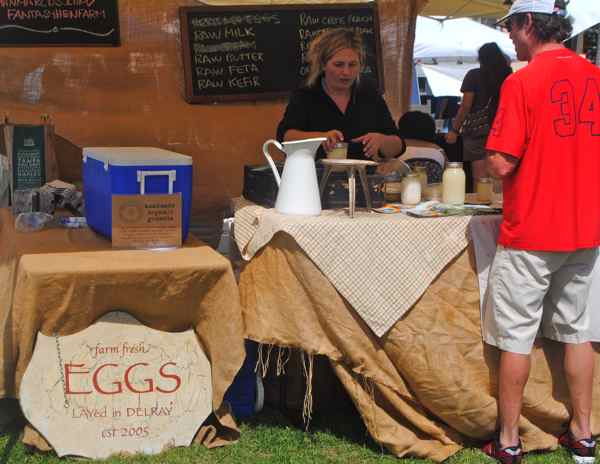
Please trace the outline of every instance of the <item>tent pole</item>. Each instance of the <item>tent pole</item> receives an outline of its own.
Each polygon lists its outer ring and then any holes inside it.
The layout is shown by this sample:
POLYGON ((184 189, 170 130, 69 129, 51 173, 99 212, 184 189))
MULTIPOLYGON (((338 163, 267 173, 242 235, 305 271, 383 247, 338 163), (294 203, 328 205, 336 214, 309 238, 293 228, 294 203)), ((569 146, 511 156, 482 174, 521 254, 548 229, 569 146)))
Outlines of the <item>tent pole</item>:
POLYGON ((395 120, 408 109, 410 102, 413 48, 416 29, 416 17, 425 5, 427 0, 379 0, 378 4, 380 28, 385 85, 385 99, 392 115, 395 120))

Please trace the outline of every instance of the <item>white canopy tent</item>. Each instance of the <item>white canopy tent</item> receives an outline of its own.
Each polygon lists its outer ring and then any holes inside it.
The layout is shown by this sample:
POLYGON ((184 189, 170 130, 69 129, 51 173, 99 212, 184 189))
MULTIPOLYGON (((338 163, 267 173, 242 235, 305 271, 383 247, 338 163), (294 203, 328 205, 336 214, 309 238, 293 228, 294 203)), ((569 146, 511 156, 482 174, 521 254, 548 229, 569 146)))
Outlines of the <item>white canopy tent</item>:
MULTIPOLYGON (((441 16, 447 18, 470 17, 500 17, 505 15, 510 6, 506 4, 506 0, 428 0, 420 14, 424 16, 441 16)), ((600 6, 598 0, 570 0, 567 10, 573 21, 573 35, 577 35, 586 29, 600 23, 600 6)))
POLYGON ((443 60, 477 61, 477 50, 486 42, 496 42, 502 51, 512 60, 516 59, 516 54, 514 46, 507 33, 485 25, 471 19, 465 18, 443 20, 439 17, 431 18, 421 16, 417 18, 413 58, 418 61, 443 60))
POLYGON ((413 58, 417 64, 416 69, 418 75, 426 77, 431 93, 435 96, 461 96, 460 88, 465 75, 469 70, 478 66, 477 57, 477 51, 484 43, 495 42, 511 61, 517 58, 514 46, 507 33, 490 27, 468 18, 448 19, 443 21, 439 18, 428 18, 419 16, 417 20, 413 58))
MULTIPOLYGON (((436 13, 443 16, 431 17, 418 16, 417 21, 413 57, 417 65, 416 69, 418 74, 426 77, 433 96, 461 96, 460 87, 465 74, 471 69, 477 66, 477 49, 486 42, 496 42, 503 51, 512 61, 516 59, 514 46, 507 33, 501 31, 467 18, 450 19, 457 16, 480 15, 500 16, 506 13, 508 6, 503 4, 503 0, 430 0, 421 14, 436 13)), ((567 9, 573 25, 573 36, 577 35, 590 27, 600 23, 600 0, 571 0, 567 9)))
POLYGON ((580 34, 581 32, 600 23, 600 2, 597 0, 572 0, 568 6, 567 9, 572 20, 573 28, 573 36, 580 34))
POLYGON ((426 78, 431 92, 433 96, 462 96, 460 89, 464 77, 469 70, 477 67, 479 64, 471 62, 472 63, 450 63, 428 64, 422 64, 416 65, 417 76, 422 75, 426 78))

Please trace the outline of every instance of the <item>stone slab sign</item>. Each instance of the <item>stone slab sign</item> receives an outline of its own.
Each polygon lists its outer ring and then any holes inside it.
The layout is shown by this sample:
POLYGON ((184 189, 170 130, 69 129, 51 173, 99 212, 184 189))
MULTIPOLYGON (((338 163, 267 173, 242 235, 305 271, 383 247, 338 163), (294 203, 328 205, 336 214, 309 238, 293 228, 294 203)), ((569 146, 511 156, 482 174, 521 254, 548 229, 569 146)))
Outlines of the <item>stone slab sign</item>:
POLYGON ((212 389, 210 364, 192 329, 177 334, 150 329, 125 312, 111 312, 83 331, 69 336, 59 337, 38 334, 33 356, 21 382, 20 403, 26 418, 47 439, 59 456, 72 455, 101 459, 119 453, 135 453, 156 454, 169 447, 189 446, 199 427, 212 411, 212 389))

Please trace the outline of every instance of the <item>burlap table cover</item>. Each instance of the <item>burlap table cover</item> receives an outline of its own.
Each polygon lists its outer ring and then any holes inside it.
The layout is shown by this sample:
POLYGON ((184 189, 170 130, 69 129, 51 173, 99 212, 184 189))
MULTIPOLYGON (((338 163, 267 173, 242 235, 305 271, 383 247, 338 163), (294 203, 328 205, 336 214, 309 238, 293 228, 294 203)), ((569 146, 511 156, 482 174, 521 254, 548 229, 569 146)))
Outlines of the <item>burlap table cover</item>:
MULTIPOLYGON (((477 446, 494 434, 497 416, 496 402, 498 351, 482 342, 480 327, 479 293, 472 246, 468 247, 448 264, 412 308, 382 337, 376 337, 362 319, 288 233, 279 233, 243 267, 240 278, 240 290, 248 337, 264 344, 301 349, 307 353, 324 355, 329 358, 337 375, 354 401, 371 435, 396 456, 409 455, 441 461, 465 446, 477 446)), ((559 344, 540 338, 533 349, 531 374, 526 388, 520 430, 526 451, 556 448, 558 434, 563 431, 569 416, 568 393, 562 370, 563 347, 559 344)), ((595 435, 600 432, 600 357, 596 357, 592 430, 595 435)), ((271 353, 270 362, 275 362, 277 355, 271 353)))
MULTIPOLYGON (((198 432, 196 439, 211 447, 237 440, 239 432, 227 406, 223 406, 223 395, 233 380, 244 359, 244 329, 237 285, 229 261, 204 244, 190 237, 183 248, 169 251, 147 251, 141 250, 113 251, 109 241, 86 229, 77 230, 51 229, 30 233, 15 232, 13 217, 8 209, 0 209, 0 398, 17 398, 22 377, 32 355, 36 333, 68 335, 82 330, 106 313, 116 309, 126 311, 148 326, 162 331, 181 331, 193 327, 212 367, 213 405, 214 414, 198 432)), ((29 426, 25 434, 25 441, 47 450, 47 442, 29 426)))
POLYGON ((235 239, 243 258, 249 260, 268 243, 277 232, 285 232, 292 236, 296 242, 378 337, 384 335, 419 298, 442 269, 467 246, 467 225, 471 218, 463 216, 430 219, 412 218, 403 214, 391 215, 360 211, 351 219, 344 210, 326 210, 316 217, 284 215, 278 213, 273 209, 266 209, 241 198, 233 200, 235 212, 235 239))

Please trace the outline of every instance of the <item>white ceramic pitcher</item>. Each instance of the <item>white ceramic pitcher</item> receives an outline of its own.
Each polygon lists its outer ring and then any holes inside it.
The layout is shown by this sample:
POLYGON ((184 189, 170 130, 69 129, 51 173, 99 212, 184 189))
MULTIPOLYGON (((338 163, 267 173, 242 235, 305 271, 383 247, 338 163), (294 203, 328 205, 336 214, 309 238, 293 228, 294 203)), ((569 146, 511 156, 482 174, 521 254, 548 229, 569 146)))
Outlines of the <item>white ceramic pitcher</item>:
POLYGON ((280 143, 272 139, 266 141, 263 145, 263 152, 272 169, 279 188, 275 208, 279 212, 284 214, 317 216, 321 211, 321 202, 314 160, 316 152, 320 145, 327 138, 321 137, 280 143), (273 160, 268 152, 268 148, 271 143, 286 154, 286 158, 281 178, 273 160))

